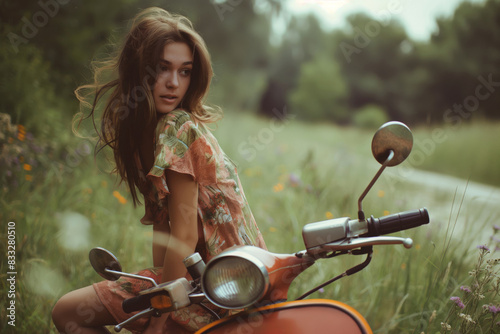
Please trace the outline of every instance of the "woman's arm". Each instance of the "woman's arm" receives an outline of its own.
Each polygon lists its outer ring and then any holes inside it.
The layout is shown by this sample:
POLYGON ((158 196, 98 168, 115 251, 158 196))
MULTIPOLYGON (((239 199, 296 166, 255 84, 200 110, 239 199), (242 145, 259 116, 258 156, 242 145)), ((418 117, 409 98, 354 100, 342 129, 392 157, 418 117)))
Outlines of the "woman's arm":
POLYGON ((170 226, 168 221, 159 223, 153 225, 153 243, 152 247, 153 259, 153 267, 162 267, 163 265, 166 252, 168 246, 168 242, 170 234, 170 226))
POLYGON ((198 185, 191 175, 179 173, 169 170, 165 171, 166 180, 170 193, 168 196, 168 207, 170 222, 170 233, 165 237, 158 233, 156 238, 160 245, 167 245, 163 260, 163 267, 162 282, 173 280, 185 276, 187 271, 183 263, 183 259, 193 253, 196 247, 198 240, 197 214, 198 200, 198 185))
MULTIPOLYGON (((153 261, 155 266, 163 266, 163 271, 161 283, 184 277, 187 271, 183 263, 183 259, 194 252, 198 239, 197 215, 198 197, 198 185, 191 175, 179 173, 169 170, 165 171, 166 180, 170 193, 168 196, 168 207, 170 222, 170 226, 167 221, 160 224, 156 224, 153 229, 153 261)), ((153 334, 162 333, 166 330, 165 325, 170 313, 164 313, 160 318, 152 317, 145 334, 153 334)))

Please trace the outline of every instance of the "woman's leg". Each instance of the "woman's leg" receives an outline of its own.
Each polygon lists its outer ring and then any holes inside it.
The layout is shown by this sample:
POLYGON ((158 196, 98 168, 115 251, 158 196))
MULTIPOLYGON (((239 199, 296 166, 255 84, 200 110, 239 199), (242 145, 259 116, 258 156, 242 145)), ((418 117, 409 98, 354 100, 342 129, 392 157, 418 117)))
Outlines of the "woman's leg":
POLYGON ((76 333, 80 334, 109 333, 104 326, 117 324, 113 317, 103 305, 94 290, 93 286, 88 286, 83 288, 70 292, 59 299, 52 312, 53 321, 57 329, 60 333, 71 334, 76 333))

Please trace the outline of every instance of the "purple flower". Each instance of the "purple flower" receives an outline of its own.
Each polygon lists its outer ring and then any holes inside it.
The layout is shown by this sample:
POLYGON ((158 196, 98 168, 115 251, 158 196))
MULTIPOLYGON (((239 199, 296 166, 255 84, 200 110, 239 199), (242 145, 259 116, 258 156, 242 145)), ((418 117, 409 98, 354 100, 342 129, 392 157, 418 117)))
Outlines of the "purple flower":
POLYGON ((465 307, 465 306, 462 301, 461 301, 459 297, 458 297, 455 296, 450 298, 451 301, 455 302, 455 303, 459 308, 464 309, 465 307))
POLYGON ((486 245, 480 245, 475 248, 477 248, 481 250, 487 251, 491 251, 490 250, 486 245))
POLYGON ((500 225, 495 224, 494 226, 493 224, 493 229, 496 231, 500 231, 500 225))
POLYGON ((460 289, 461 290, 467 293, 472 293, 471 289, 467 286, 461 286, 460 289))
POLYGON ((500 312, 500 306, 490 305, 488 305, 488 309, 491 313, 495 314, 500 312))

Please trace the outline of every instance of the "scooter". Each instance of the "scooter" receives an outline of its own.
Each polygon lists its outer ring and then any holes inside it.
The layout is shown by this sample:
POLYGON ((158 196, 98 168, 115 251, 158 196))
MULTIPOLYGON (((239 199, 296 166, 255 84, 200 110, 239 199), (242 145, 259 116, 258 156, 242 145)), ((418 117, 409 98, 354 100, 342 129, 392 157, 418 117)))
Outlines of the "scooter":
POLYGON ((366 219, 362 206, 362 201, 386 167, 395 166, 404 161, 410 153, 413 145, 413 135, 407 126, 399 122, 388 122, 378 129, 372 140, 372 152, 381 167, 358 200, 358 219, 338 218, 308 224, 303 227, 302 234, 306 249, 292 254, 277 254, 252 246, 234 246, 217 255, 206 264, 196 252, 183 261, 193 281, 182 278, 158 285, 153 279, 123 272, 120 263, 113 254, 103 248, 95 248, 90 251, 89 258, 94 269, 105 279, 116 280, 121 276, 130 277, 150 281, 153 287, 142 291, 139 295, 124 301, 122 307, 126 313, 143 310, 114 328, 117 333, 128 324, 144 316, 158 316, 162 313, 178 310, 197 303, 213 315, 216 320, 220 317, 206 304, 212 304, 226 310, 243 310, 233 315, 217 320, 199 330, 197 334, 243 333, 264 334, 278 333, 297 334, 312 333, 317 334, 330 333, 372 333, 370 326, 357 310, 339 301, 319 299, 304 299, 309 295, 341 278, 357 273, 370 263, 373 253, 373 246, 402 244, 406 248, 412 248, 412 239, 384 235, 420 226, 430 222, 428 211, 424 208, 376 218, 372 216, 366 219), (334 278, 312 289, 293 301, 287 300, 289 286, 297 276, 320 259, 327 259, 346 254, 367 256, 364 261, 334 278))

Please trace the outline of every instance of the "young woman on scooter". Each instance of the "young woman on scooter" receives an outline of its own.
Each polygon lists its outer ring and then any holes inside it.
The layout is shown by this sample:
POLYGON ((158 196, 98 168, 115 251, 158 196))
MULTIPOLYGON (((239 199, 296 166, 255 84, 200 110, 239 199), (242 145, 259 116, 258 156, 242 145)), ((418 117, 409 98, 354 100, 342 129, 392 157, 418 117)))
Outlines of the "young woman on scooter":
MULTIPOLYGON (((222 251, 234 245, 254 245, 262 248, 266 247, 246 200, 234 164, 223 152, 206 125, 221 119, 221 111, 203 105, 213 75, 209 54, 203 40, 186 17, 173 15, 161 8, 149 8, 139 13, 134 19, 130 30, 116 55, 95 68, 94 83, 79 87, 75 92, 84 107, 90 107, 90 111, 81 115, 80 120, 97 117, 98 109, 103 105, 99 135, 101 148, 108 147, 112 149, 116 166, 115 170, 127 184, 135 206, 139 203, 138 189, 144 198, 145 215, 140 222, 153 227, 153 268, 142 270, 139 274, 154 278, 159 284, 188 275, 182 259, 197 251, 206 262, 222 251)), ((106 333, 105 325, 115 325, 131 316, 122 311, 122 301, 138 294, 148 283, 123 277, 116 281, 104 281, 68 293, 57 302, 52 313, 56 328, 62 333, 106 333), (86 310, 93 310, 92 317, 86 310)), ((213 320, 210 314, 196 304, 183 310, 164 314, 160 317, 144 318, 133 323, 128 330, 144 333, 178 333, 195 331, 213 320)))

